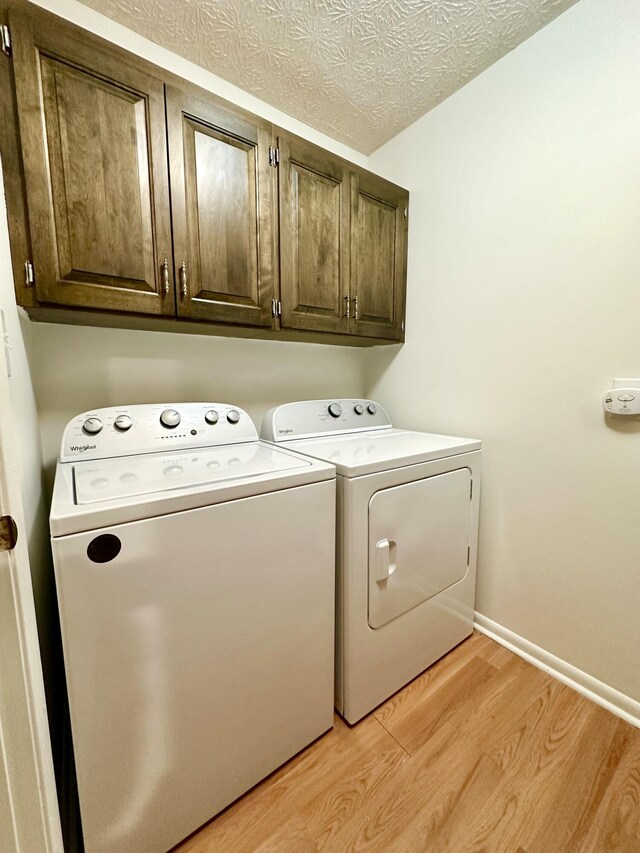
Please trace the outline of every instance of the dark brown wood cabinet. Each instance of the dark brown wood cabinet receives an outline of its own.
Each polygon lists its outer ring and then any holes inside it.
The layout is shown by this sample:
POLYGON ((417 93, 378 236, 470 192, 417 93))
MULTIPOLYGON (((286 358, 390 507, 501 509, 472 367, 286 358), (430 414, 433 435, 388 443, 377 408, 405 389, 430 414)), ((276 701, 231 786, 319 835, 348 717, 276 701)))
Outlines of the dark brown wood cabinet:
POLYGON ((363 170, 354 170, 351 176, 351 289, 356 335, 394 340, 403 340, 406 279, 407 232, 409 193, 401 188, 363 170))
MULTIPOLYGON (((134 315, 162 315, 172 322, 147 321, 165 329, 181 319, 180 331, 209 329, 214 332, 342 343, 384 343, 404 340, 408 192, 109 43, 20 0, 9 0, 15 101, 3 94, 0 103, 18 115, 19 134, 0 129, 3 160, 20 174, 6 185, 17 297, 35 319, 120 325, 141 324, 134 315), (35 289, 17 273, 26 261, 34 266, 35 289)), ((0 84, 11 75, 3 69, 0 84)))
POLYGON ((166 90, 175 268, 175 279, 178 283, 177 316, 254 326, 271 326, 274 294, 274 221, 273 184, 268 158, 272 127, 261 119, 248 120, 222 109, 211 99, 197 98, 168 85, 166 90))
POLYGON ((279 162, 278 167, 280 250, 281 326, 285 328, 329 332, 350 333, 348 304, 349 286, 349 173, 347 164, 312 144, 280 132, 278 139, 279 162))
POLYGON ((10 17, 16 90, 37 300, 41 302, 131 312, 172 315, 174 311, 173 280, 167 272, 171 257, 171 236, 164 108, 164 87, 162 81, 117 59, 107 48, 101 49, 70 36, 65 28, 35 27, 31 18, 16 13, 10 17))

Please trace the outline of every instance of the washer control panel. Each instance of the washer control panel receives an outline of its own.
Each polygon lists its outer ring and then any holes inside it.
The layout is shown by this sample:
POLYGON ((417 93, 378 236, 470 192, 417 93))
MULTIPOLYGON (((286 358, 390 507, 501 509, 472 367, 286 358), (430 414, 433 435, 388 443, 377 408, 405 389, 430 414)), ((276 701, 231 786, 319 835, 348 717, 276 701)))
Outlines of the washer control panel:
POLYGON ((285 404, 272 409, 265 415, 261 430, 261 438, 268 441, 275 442, 365 431, 387 429, 391 428, 391 421, 382 406, 374 401, 357 399, 337 399, 331 400, 303 401, 285 404))
POLYGON ((258 440, 257 430, 248 414, 237 406, 219 403, 161 403, 97 409, 80 414, 67 424, 63 437, 60 455, 61 462, 83 459, 102 459, 161 451, 166 452, 167 447, 189 449, 254 441, 258 440))

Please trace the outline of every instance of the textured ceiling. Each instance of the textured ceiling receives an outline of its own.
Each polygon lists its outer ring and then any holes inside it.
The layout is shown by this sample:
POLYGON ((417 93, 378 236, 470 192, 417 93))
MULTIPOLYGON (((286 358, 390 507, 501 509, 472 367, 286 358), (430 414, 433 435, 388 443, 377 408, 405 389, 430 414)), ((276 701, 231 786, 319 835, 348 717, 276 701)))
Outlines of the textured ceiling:
POLYGON ((259 0, 82 0, 87 5, 207 69, 278 108, 368 155, 576 2, 572 0, 259 0))

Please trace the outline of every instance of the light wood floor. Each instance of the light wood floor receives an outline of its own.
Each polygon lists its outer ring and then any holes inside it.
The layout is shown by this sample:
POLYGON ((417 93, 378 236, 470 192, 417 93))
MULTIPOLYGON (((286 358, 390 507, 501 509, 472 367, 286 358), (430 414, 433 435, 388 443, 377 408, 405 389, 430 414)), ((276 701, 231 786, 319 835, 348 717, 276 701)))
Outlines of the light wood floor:
POLYGON ((640 732, 480 634, 475 634, 352 729, 337 717, 335 728, 175 849, 183 853, 266 851, 301 853, 309 851, 400 851, 512 853, 597 853, 613 851, 640 853, 640 732))

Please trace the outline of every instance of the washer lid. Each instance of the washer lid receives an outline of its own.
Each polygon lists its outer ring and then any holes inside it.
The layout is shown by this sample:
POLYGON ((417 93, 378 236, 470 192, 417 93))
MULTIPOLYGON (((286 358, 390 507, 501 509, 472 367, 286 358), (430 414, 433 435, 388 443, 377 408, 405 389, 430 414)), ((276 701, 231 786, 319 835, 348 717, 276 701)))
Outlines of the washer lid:
POLYGON ((335 479, 335 468, 330 464, 258 441, 228 446, 203 448, 173 453, 153 453, 130 457, 57 464, 50 517, 50 529, 54 537, 76 533, 262 495, 279 490, 298 487, 335 479))
POLYGON ((345 477, 355 477, 448 457, 481 449, 481 440, 394 429, 361 433, 287 442, 286 448, 332 463, 336 467, 337 473, 345 477))
POLYGON ((172 490, 193 488, 226 481, 245 479, 266 474, 309 467, 310 462, 302 458, 286 455, 256 442, 193 450, 189 452, 168 454, 149 454, 112 459, 78 462, 73 465, 75 503, 79 505, 118 500, 172 490))

